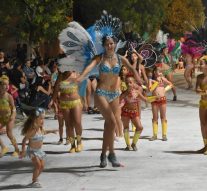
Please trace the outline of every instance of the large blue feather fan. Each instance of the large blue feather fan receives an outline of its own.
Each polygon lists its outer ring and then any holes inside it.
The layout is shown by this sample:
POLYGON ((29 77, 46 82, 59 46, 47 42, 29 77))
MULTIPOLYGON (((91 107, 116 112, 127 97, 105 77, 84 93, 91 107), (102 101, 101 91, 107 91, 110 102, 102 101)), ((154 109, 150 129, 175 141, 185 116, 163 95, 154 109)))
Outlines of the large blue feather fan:
POLYGON ((82 72, 88 63, 97 53, 94 45, 90 35, 88 33, 81 25, 74 21, 69 23, 67 28, 62 31, 59 36, 60 46, 66 55, 66 57, 58 60, 59 64, 59 70, 62 72, 67 71, 71 71, 82 72))

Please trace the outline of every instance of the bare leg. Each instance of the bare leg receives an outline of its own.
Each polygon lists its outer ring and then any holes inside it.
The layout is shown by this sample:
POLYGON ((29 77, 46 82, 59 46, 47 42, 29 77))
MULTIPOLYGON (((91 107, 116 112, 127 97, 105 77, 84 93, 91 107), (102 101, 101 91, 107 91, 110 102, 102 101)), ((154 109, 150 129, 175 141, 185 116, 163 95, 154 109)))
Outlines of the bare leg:
POLYGON ((187 65, 185 69, 184 76, 186 81, 188 85, 188 89, 192 88, 192 80, 191 73, 193 69, 194 68, 187 65))
POLYGON ((105 120, 104 127, 104 132, 102 149, 102 153, 105 154, 106 154, 107 148, 109 148, 109 151, 113 153, 114 151, 114 132, 116 125, 116 119, 112 109, 112 105, 113 106, 119 107, 118 106, 119 101, 118 98, 112 102, 116 104, 109 103, 111 104, 109 104, 105 98, 106 97, 95 95, 95 97, 94 97, 96 101, 98 109, 99 109, 105 120))
POLYGON ((42 170, 42 163, 40 159, 36 157, 34 157, 32 158, 32 162, 34 166, 33 174, 32 181, 32 182, 36 182, 42 170))
POLYGON ((11 121, 10 120, 6 126, 6 131, 7 135, 15 149, 16 152, 19 153, 18 144, 17 146, 16 138, 14 136, 12 131, 14 126, 14 120, 11 121))
MULTIPOLYGON (((173 80, 174 82, 173 77, 172 71, 171 73, 169 73, 166 77, 173 85, 173 80)), ((176 89, 174 85, 172 88, 172 91, 174 96, 173 100, 176 101, 177 97, 176 99, 177 94, 176 93, 176 89)))
POLYGON ((59 143, 62 143, 63 141, 63 131, 64 123, 64 119, 62 114, 58 114, 58 118, 59 130, 59 136, 60 138, 59 143))
POLYGON ((153 141, 157 139, 158 129, 158 113, 159 109, 157 104, 152 104, 152 111, 153 117, 152 121, 153 129, 153 135, 150 139, 150 141, 153 141))
POLYGON ((71 116, 73 120, 73 124, 75 128, 76 134, 76 135, 80 135, 81 137, 82 133, 82 125, 81 121, 82 117, 82 106, 80 105, 78 106, 74 107, 76 108, 71 109, 71 116))
POLYGON ((206 147, 205 149, 206 146, 207 147, 207 110, 205 109, 199 108, 199 113, 200 121, 201 131, 204 143, 204 147, 203 149, 200 150, 201 153, 205 152, 207 149, 206 147))
POLYGON ((70 116, 69 118, 70 111, 65 109, 62 110, 64 121, 65 119, 66 133, 66 145, 70 144, 69 143, 69 139, 70 135, 69 130, 71 125, 70 116))
POLYGON ((128 151, 129 151, 131 147, 130 143, 130 139, 129 128, 130 118, 128 117, 122 116, 122 119, 121 117, 124 129, 124 137, 127 148, 126 146, 125 150, 128 151))

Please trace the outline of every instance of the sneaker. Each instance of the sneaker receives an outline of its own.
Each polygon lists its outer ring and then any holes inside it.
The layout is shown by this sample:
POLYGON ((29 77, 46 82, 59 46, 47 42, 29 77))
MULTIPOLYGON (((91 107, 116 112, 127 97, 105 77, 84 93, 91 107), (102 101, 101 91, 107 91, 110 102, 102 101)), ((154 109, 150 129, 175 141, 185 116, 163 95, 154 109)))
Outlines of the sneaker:
POLYGON ((27 185, 29 186, 26 187, 33 188, 42 188, 42 187, 40 183, 36 181, 37 182, 33 182, 27 185))
POLYGON ((157 136, 152 136, 149 140, 149 141, 153 141, 157 140, 157 136))
POLYGON ((83 148, 83 145, 81 144, 77 144, 76 150, 75 151, 77 152, 81 152, 83 148))
POLYGON ((70 143, 70 141, 67 137, 65 145, 69 145, 70 143))
POLYGON ((128 146, 123 150, 128 151, 132 150, 131 149, 131 148, 132 147, 128 146))
POLYGON ((75 153, 76 151, 76 147, 71 147, 71 150, 70 148, 69 153, 75 153))
POLYGON ((174 96, 173 99, 173 101, 177 101, 177 96, 174 96))
POLYGON ((61 137, 58 142, 58 146, 59 145, 63 143, 63 139, 61 137))
POLYGON ((197 150, 197 153, 203 153, 207 151, 207 146, 205 146, 201 149, 197 150))
POLYGON ((109 162, 111 162, 113 168, 114 167, 121 167, 122 166, 118 161, 115 154, 113 153, 109 153, 108 158, 109 162))
POLYGON ((94 112, 92 108, 90 107, 88 107, 88 114, 94 114, 94 112))
POLYGON ((133 150, 133 151, 137 151, 138 150, 135 144, 133 142, 131 146, 133 150))
POLYGON ((96 114, 100 114, 100 110, 99 112, 98 108, 94 107, 93 109, 93 113, 96 114))
POLYGON ((101 154, 100 159, 101 160, 100 164, 100 168, 105 168, 107 166, 106 155, 105 154, 101 154))
POLYGON ((167 137, 165 135, 162 137, 162 141, 167 141, 167 137))
POLYGON ((12 157, 18 157, 19 155, 19 153, 15 151, 12 153, 12 157))
POLYGON ((2 156, 5 155, 8 151, 8 147, 3 147, 2 152, 1 151, 2 156))

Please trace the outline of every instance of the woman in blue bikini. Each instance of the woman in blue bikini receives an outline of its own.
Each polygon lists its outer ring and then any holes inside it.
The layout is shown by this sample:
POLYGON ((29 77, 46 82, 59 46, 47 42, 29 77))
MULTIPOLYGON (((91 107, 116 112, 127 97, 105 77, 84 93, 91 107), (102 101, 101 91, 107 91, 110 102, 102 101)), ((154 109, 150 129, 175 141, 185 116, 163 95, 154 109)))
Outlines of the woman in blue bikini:
POLYGON ((77 83, 78 82, 82 81, 85 76, 97 65, 99 66, 99 82, 98 82, 94 97, 98 109, 99 109, 105 120, 103 138, 102 151, 100 159, 100 167, 103 168, 107 166, 106 153, 108 149, 109 151, 108 159, 110 163, 111 162, 113 167, 118 167, 122 166, 116 158, 114 150, 114 130, 117 125, 121 125, 120 114, 119 100, 120 90, 119 92, 120 86, 119 74, 122 64, 127 66, 134 74, 137 81, 141 84, 141 79, 136 71, 131 65, 126 58, 115 53, 115 49, 117 40, 114 36, 109 36, 105 35, 102 39, 102 44, 105 50, 106 51, 102 54, 94 57, 91 62, 77 79, 77 83))

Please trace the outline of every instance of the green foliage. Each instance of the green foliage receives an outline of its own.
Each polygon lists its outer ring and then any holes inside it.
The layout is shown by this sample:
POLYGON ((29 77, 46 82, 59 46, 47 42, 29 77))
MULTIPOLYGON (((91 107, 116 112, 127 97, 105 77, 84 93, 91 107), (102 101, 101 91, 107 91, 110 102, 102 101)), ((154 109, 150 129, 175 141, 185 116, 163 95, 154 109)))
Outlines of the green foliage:
POLYGON ((100 18, 103 9, 107 10, 111 14, 116 17, 120 18, 122 22, 128 22, 132 23, 133 30, 141 34, 142 36, 146 32, 152 36, 152 34, 156 33, 160 26, 164 20, 166 15, 166 11, 167 7, 171 0, 133 0, 126 0, 122 1, 118 0, 103 0, 105 1, 99 0, 74 0, 74 6, 75 4, 74 13, 74 19, 79 21, 86 27, 87 27, 93 24, 95 20, 100 18))
POLYGON ((72 0, 8 0, 1 0, 1 8, 0 13, 1 27, 4 33, 10 33, 11 35, 15 35, 17 39, 23 39, 29 42, 29 43, 36 44, 43 40, 53 40, 59 33, 67 24, 66 16, 72 14, 72 0))
POLYGON ((164 24, 164 27, 172 36, 177 37, 181 36, 184 32, 193 30, 196 28, 200 28, 203 24, 205 19, 204 8, 201 0, 181 0, 183 1, 177 0, 173 0, 169 7, 167 11, 167 18, 164 24))
POLYGON ((145 32, 149 33, 152 39, 160 28, 161 24, 162 24, 166 17, 166 11, 169 4, 172 0, 148 0, 142 1, 144 0, 138 0, 136 4, 136 8, 135 8, 140 15, 141 16, 140 29, 139 29, 141 34, 143 35, 145 32))

